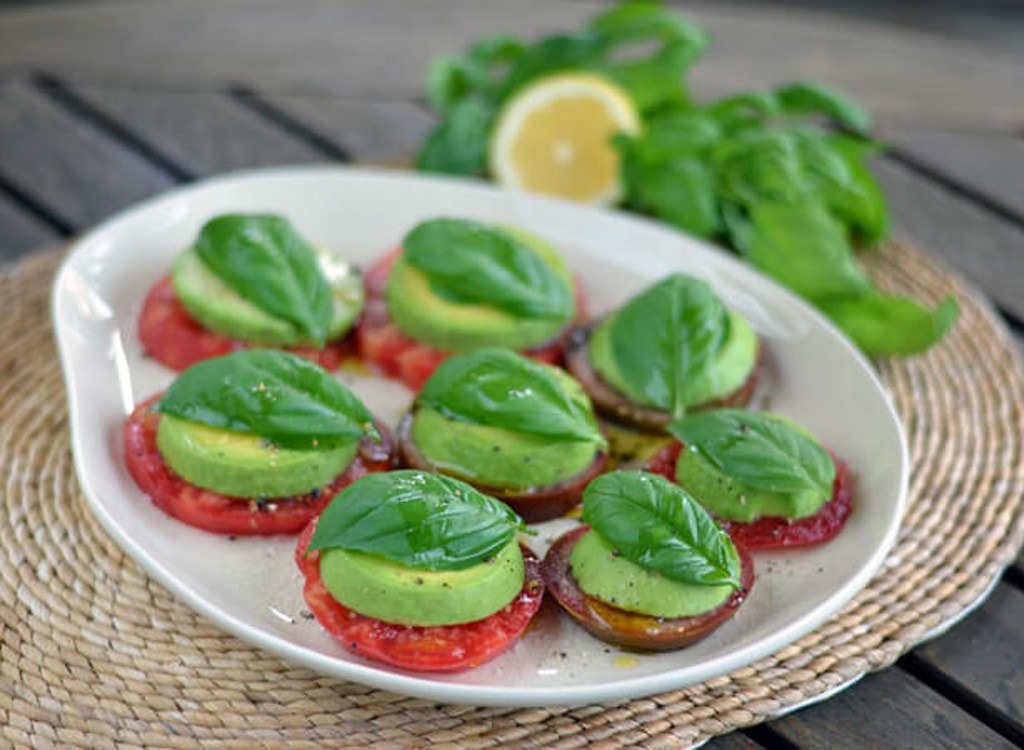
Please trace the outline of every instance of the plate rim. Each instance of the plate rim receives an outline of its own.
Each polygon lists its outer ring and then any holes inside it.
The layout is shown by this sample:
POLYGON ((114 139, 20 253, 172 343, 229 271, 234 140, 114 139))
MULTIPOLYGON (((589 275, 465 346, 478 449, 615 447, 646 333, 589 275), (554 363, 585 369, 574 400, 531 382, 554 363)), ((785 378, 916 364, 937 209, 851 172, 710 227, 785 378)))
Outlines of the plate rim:
MULTIPOLYGON (((680 682, 677 669, 634 678, 569 689, 563 686, 547 688, 448 683, 430 679, 433 675, 395 671, 381 665, 333 659, 244 622, 191 589, 133 539, 108 510, 91 487, 89 468, 83 465, 83 433, 77 388, 60 307, 62 294, 94 241, 130 218, 167 202, 211 190, 229 188, 233 183, 336 175, 341 177, 411 181, 446 188, 469 188, 487 194, 506 193, 527 204, 554 204, 585 213, 596 210, 559 200, 503 190, 483 181, 376 167, 324 165, 258 167, 219 175, 172 188, 116 212, 75 239, 57 271, 51 288, 50 307, 68 404, 70 435, 75 471, 90 509, 125 552, 178 598, 228 632, 271 653, 324 674, 423 699, 482 706, 529 707, 571 706, 611 700, 629 700, 697 684, 713 677, 709 675, 680 682)), ((846 584, 833 591, 810 613, 789 622, 771 636, 700 664, 713 666, 717 677, 770 655, 817 628, 833 616, 872 580, 897 540, 908 501, 910 461, 905 429, 887 390, 866 356, 819 311, 775 281, 727 254, 722 248, 646 217, 603 211, 619 221, 644 223, 657 231, 682 234, 685 240, 717 254, 722 262, 742 266, 797 305, 800 315, 811 315, 837 338, 877 390, 899 439, 899 487, 890 522, 874 551, 846 584)))

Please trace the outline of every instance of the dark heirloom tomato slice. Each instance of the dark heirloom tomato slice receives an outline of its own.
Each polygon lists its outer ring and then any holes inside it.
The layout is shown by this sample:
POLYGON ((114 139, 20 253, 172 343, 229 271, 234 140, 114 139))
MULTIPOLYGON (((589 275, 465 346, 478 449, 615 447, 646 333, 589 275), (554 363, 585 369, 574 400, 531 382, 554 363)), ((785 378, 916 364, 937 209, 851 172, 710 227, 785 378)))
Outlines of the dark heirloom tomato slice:
POLYGON ((354 459, 332 482, 315 492, 286 498, 274 498, 258 501, 227 496, 192 485, 175 473, 165 462, 156 446, 157 425, 161 415, 149 409, 159 399, 159 394, 139 404, 127 419, 124 426, 125 461, 130 475, 158 508, 189 525, 214 533, 238 535, 254 535, 295 534, 323 510, 336 493, 367 473, 386 471, 394 467, 394 445, 390 434, 378 425, 382 438, 381 444, 364 437, 354 459))
MULTIPOLYGON (((364 361, 389 377, 398 379, 417 392, 438 366, 452 354, 417 341, 405 335, 391 320, 385 298, 389 273, 401 252, 400 248, 387 253, 364 276, 366 302, 363 315, 355 330, 359 355, 364 361)), ((548 364, 561 364, 564 350, 569 340, 570 328, 567 327, 563 334, 548 343, 522 351, 525 356, 548 364)), ((577 322, 585 317, 581 289, 576 285, 577 322)))
POLYGON ((548 591, 570 615, 592 634, 601 640, 632 649, 658 651, 674 650, 692 644, 708 635, 733 615, 748 595, 754 583, 754 569, 752 557, 741 545, 736 545, 741 565, 740 580, 741 588, 733 592, 726 601, 714 609, 699 615, 676 618, 654 617, 631 612, 614 607, 588 595, 580 589, 571 573, 570 562, 571 554, 576 544, 590 528, 584 525, 565 533, 554 542, 544 559, 542 567, 544 581, 548 591))
MULTIPOLYGON (((607 450, 598 450, 592 462, 581 472, 557 483, 523 489, 514 489, 491 486, 461 476, 453 475, 484 493, 502 500, 527 522, 535 523, 559 517, 581 502, 583 491, 590 482, 605 470, 609 456, 607 450)), ((441 473, 424 455, 411 436, 412 412, 408 412, 401 421, 398 428, 398 461, 405 467, 441 473)))
MULTIPOLYGON (((227 354, 248 347, 247 343, 207 329, 191 316, 175 293, 169 275, 158 281, 147 294, 139 319, 139 335, 146 352, 166 366, 179 372, 202 360, 227 354)), ((328 343, 322 350, 312 347, 287 347, 286 350, 310 360, 329 370, 337 369, 345 359, 355 356, 354 334, 350 333, 337 341, 328 343)))
MULTIPOLYGON (((836 475, 833 485, 832 497, 816 514, 802 519, 792 520, 780 517, 762 517, 750 523, 717 519, 728 531, 733 541, 751 550, 809 546, 821 544, 832 539, 841 531, 853 510, 853 482, 848 465, 832 456, 836 466, 836 475)), ((652 457, 644 469, 663 476, 676 483, 675 466, 683 445, 679 441, 673 441, 652 457)))
POLYGON ((475 667, 498 656, 519 638, 540 607, 544 591, 539 559, 527 548, 521 545, 525 564, 524 584, 519 594, 510 604, 488 618, 464 624, 444 626, 412 626, 389 623, 359 614, 336 601, 324 586, 319 569, 319 551, 305 552, 317 524, 315 518, 300 535, 294 558, 305 579, 303 594, 309 608, 319 624, 349 652, 368 658, 413 671, 454 672, 475 667))
MULTIPOLYGON (((565 367, 580 383, 591 399, 597 411, 610 418, 644 430, 662 432, 674 418, 669 412, 636 404, 624 394, 606 382, 592 366, 589 355, 589 336, 593 329, 600 321, 595 321, 587 325, 575 328, 571 333, 565 352, 565 367)), ((734 406, 743 406, 749 403, 755 391, 764 362, 764 352, 762 344, 758 341, 755 365, 745 381, 734 391, 720 398, 692 407, 693 411, 734 406)))

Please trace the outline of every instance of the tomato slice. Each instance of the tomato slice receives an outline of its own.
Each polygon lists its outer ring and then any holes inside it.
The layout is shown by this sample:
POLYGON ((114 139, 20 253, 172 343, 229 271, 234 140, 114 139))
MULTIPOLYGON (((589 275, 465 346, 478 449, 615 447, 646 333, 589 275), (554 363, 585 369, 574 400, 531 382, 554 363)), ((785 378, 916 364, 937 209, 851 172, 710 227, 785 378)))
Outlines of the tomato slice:
POLYGON ((674 618, 653 617, 620 609, 588 595, 581 590, 571 573, 570 562, 571 554, 576 544, 588 530, 590 526, 582 525, 560 536, 552 545, 544 559, 542 569, 546 587, 563 608, 594 636, 604 641, 629 648, 657 651, 675 650, 691 644, 705 637, 731 617, 746 598, 754 583, 754 567, 752 558, 740 544, 736 545, 741 564, 740 583, 741 588, 733 592, 725 602, 710 611, 694 616, 674 618))
MULTIPOLYGON (((177 295, 168 275, 156 282, 146 296, 139 319, 139 335, 146 353, 170 368, 179 372, 200 361, 249 347, 247 343, 207 329, 189 314, 177 295)), ((337 369, 345 359, 355 356, 354 332, 328 344, 322 350, 309 346, 285 348, 291 352, 316 362, 329 371, 337 369)))
POLYGON ((539 561, 529 549, 522 545, 525 565, 524 585, 516 598, 503 609, 484 619, 464 624, 445 626, 412 626, 390 623, 362 615, 346 607, 332 597, 324 585, 319 570, 319 551, 306 553, 316 525, 315 518, 300 535, 296 549, 295 560, 305 578, 304 597, 317 622, 348 651, 366 658, 413 671, 454 672, 472 668, 496 657, 518 639, 541 606, 544 590, 539 561))
MULTIPOLYGON (((359 356, 382 374, 400 380, 413 390, 418 391, 433 372, 452 352, 441 350, 408 337, 393 323, 388 312, 385 298, 388 276, 393 265, 401 253, 401 247, 388 253, 369 269, 364 277, 366 300, 364 314, 356 328, 356 339, 359 356)), ((559 337, 548 343, 527 350, 522 353, 543 363, 560 365, 569 339, 571 325, 559 337)), ((581 288, 576 284, 577 323, 585 318, 581 288)))
MULTIPOLYGON (((752 550, 810 546, 824 543, 835 537, 841 531, 853 510, 853 482, 848 465, 832 456, 837 468, 831 499, 814 515, 794 521, 783 517, 762 517, 751 522, 719 520, 728 531, 734 542, 752 550)), ((683 444, 674 440, 652 457, 645 466, 646 470, 666 477, 671 481, 676 482, 675 466, 683 444)))
POLYGON ((191 484, 178 475, 167 465, 156 446, 156 430, 161 415, 149 409, 159 399, 159 394, 139 404, 125 422, 123 434, 126 465, 130 475, 156 506, 171 516, 191 526, 215 533, 234 535, 256 535, 295 534, 323 510, 336 493, 367 473, 386 471, 394 467, 394 449, 392 437, 378 426, 382 436, 381 444, 364 437, 354 459, 332 482, 316 491, 302 495, 257 501, 226 496, 191 484))

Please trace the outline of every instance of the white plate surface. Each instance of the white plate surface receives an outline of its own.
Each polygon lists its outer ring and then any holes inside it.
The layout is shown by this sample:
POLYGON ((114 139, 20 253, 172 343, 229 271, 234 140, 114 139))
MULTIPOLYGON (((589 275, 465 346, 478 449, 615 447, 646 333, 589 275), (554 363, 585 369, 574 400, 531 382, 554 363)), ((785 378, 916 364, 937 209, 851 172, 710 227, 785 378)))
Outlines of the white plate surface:
MULTIPOLYGON (((571 704, 643 696, 705 680, 768 655, 824 622, 869 581, 895 539, 906 494, 908 457, 900 425, 886 394, 867 362, 833 327, 807 305, 718 249, 645 220, 497 190, 477 183, 336 167, 254 171, 201 183, 152 199, 105 222, 80 240, 54 282, 53 313, 68 393, 74 455, 83 490, 96 515, 125 551, 188 604, 234 634, 283 657, 338 677, 433 700, 504 706, 571 704), (852 466, 857 480, 857 508, 840 537, 816 550, 757 555, 756 587, 737 615, 704 641, 684 650, 660 655, 628 655, 591 638, 554 607, 547 607, 520 642, 491 663, 457 675, 422 675, 375 665, 346 653, 304 615, 300 576, 292 561, 292 538, 230 540, 186 527, 153 508, 123 467, 121 426, 135 403, 170 384, 174 374, 142 355, 135 324, 146 291, 210 216, 229 211, 273 211, 287 215, 307 238, 364 266, 394 246, 417 221, 440 215, 454 215, 521 226, 556 242, 582 281, 591 312, 601 314, 668 272, 680 270, 708 279, 729 306, 743 313, 760 333, 770 352, 766 405, 807 425, 852 466)), ((380 416, 393 425, 412 395, 396 383, 346 373, 340 376, 380 416)), ((532 544, 539 554, 570 521, 541 523, 532 544)))

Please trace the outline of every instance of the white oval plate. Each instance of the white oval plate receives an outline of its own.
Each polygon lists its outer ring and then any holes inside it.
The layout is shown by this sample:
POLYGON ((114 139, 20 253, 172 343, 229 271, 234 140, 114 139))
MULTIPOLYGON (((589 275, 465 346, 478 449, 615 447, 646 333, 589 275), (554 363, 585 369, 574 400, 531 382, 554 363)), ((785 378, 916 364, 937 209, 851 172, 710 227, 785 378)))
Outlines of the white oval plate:
MULTIPOLYGON (((210 180, 156 197, 103 223, 80 240, 58 274, 53 291, 53 313, 68 393, 74 458, 84 493, 100 521, 127 553, 189 605, 239 637, 293 661, 331 675, 427 699, 501 706, 572 704, 649 695, 711 678, 770 654, 824 622, 869 581, 895 539, 906 494, 908 459, 900 425, 884 390, 864 358, 812 308, 720 250, 646 220, 498 190, 476 183, 397 173, 338 168, 305 168, 257 171, 210 180), (766 397, 771 408, 804 423, 851 466, 857 479, 857 508, 840 537, 819 549, 757 556, 757 585, 737 615, 704 641, 682 651, 653 655, 629 655, 595 640, 551 605, 510 651, 480 668, 453 675, 423 675, 380 666, 345 653, 307 616, 290 538, 229 540, 179 524, 152 506, 123 467, 121 430, 124 417, 138 401, 167 386, 174 374, 142 355, 135 324, 146 291, 211 216, 228 211, 272 211, 287 215, 307 238, 364 266, 397 244, 416 222, 439 215, 454 215, 520 226, 556 242, 581 280, 592 313, 602 313, 668 272, 680 270, 708 279, 729 306, 742 312, 758 330, 771 354, 766 397)), ((412 395, 396 383, 347 373, 339 376, 392 426, 412 395)), ((539 554, 570 521, 542 523, 532 543, 539 554)))

